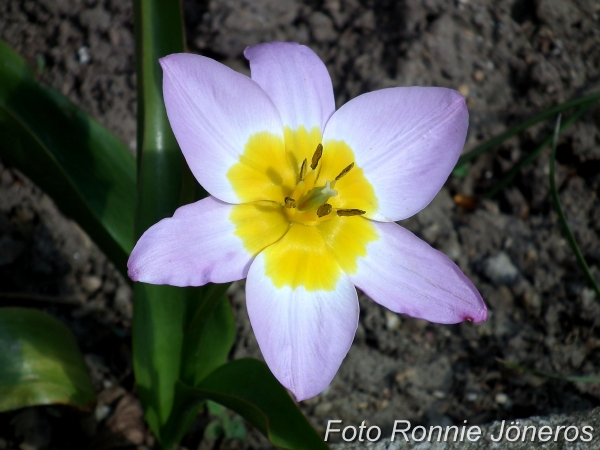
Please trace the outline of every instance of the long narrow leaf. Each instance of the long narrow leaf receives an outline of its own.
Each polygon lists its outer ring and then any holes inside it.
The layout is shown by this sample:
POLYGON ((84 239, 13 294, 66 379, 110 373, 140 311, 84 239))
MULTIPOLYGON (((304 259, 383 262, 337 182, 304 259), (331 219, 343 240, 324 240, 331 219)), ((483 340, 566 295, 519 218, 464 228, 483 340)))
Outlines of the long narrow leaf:
POLYGON ((162 442, 168 447, 180 441, 190 426, 198 410, 202 406, 202 402, 195 403, 192 408, 187 407, 189 400, 179 392, 177 386, 181 383, 191 386, 196 386, 211 373, 220 366, 224 364, 235 339, 235 320, 228 299, 223 297, 225 285, 213 285, 213 289, 204 289, 205 298, 200 302, 189 306, 190 315, 184 319, 184 340, 180 365, 180 372, 178 380, 173 388, 174 395, 173 408, 174 413, 170 415, 162 426, 161 433, 162 442))
POLYGON ((87 412, 92 411, 96 401, 94 389, 86 366, 75 339, 69 329, 58 320, 47 314, 33 309, 19 308, 0 308, 0 412, 31 406, 53 404, 67 404, 87 412))
POLYGON ((568 224, 568 222, 561 205, 555 180, 555 163, 556 149, 559 135, 561 128, 560 124, 561 120, 561 116, 559 114, 555 128, 552 144, 552 152, 551 150, 549 177, 553 202, 565 234, 573 252, 585 276, 592 287, 595 290, 598 300, 600 300, 600 288, 591 273, 583 255, 568 224))
POLYGON ((474 148, 460 157, 456 165, 457 168, 472 160, 478 156, 486 152, 495 148, 510 138, 533 126, 558 114, 573 108, 593 104, 600 99, 600 92, 598 92, 563 103, 536 115, 526 121, 522 122, 503 133, 474 148))
POLYGON ((553 373, 541 371, 536 369, 534 369, 515 363, 513 363, 497 358, 497 361, 505 366, 510 369, 519 370, 526 372, 531 373, 535 375, 547 378, 554 379, 571 382, 588 383, 600 383, 600 377, 596 376, 565 376, 553 373))
MULTIPOLYGON (((515 177, 526 167, 533 162, 542 151, 543 150, 552 143, 553 137, 552 135, 547 138, 531 152, 524 157, 488 192, 485 195, 486 198, 491 198, 495 196, 499 193, 514 180, 515 177)), ((576 111, 570 118, 560 125, 560 130, 561 132, 566 129, 575 122, 586 112, 592 107, 594 103, 588 103, 576 111)))
POLYGON ((125 262, 133 246, 133 211, 135 199, 135 160, 130 151, 112 134, 84 113, 59 93, 38 83, 23 59, 0 40, 0 157, 19 169, 50 195, 61 209, 78 223, 102 249, 121 271, 125 273, 125 262))
MULTIPOLYGON (((183 196, 181 179, 186 168, 181 154, 168 122, 162 96, 162 76, 158 62, 159 58, 173 52, 181 52, 184 48, 180 6, 178 0, 164 1, 139 0, 134 2, 137 65, 138 121, 138 181, 135 232, 138 237, 149 227, 161 219, 172 215, 183 196)), ((146 413, 146 419, 159 441, 163 443, 162 430, 171 415, 178 414, 173 408, 174 387, 180 376, 184 338, 184 323, 189 314, 190 298, 196 294, 193 289, 182 289, 166 286, 154 286, 137 283, 135 289, 133 333, 133 346, 134 366, 139 395, 146 413)))
MULTIPOLYGON (((174 447, 189 425, 197 409, 184 411, 176 404, 175 387, 181 378, 193 383, 224 362, 233 342, 235 327, 229 303, 221 300, 224 288, 211 287, 182 289, 168 286, 151 286, 138 283, 135 288, 135 299, 133 335, 134 365, 139 394, 146 413, 146 419, 161 444, 168 449, 174 447), (172 422, 179 425, 175 431, 172 422)), ((176 208, 197 198, 198 187, 189 171, 169 125, 162 96, 162 74, 158 61, 160 57, 185 50, 180 1, 176 0, 155 1, 149 0, 136 0, 134 4, 135 12, 138 96, 138 191, 136 214, 136 236, 140 235, 149 227, 163 218, 172 215, 176 208)))
POLYGON ((223 365, 202 381, 196 389, 181 383, 177 386, 179 395, 187 401, 187 408, 193 408, 196 403, 206 400, 212 400, 237 412, 268 437, 272 444, 283 449, 308 449, 312 450, 327 449, 327 445, 311 426, 285 390, 277 381, 264 363, 250 359, 242 359, 223 365))

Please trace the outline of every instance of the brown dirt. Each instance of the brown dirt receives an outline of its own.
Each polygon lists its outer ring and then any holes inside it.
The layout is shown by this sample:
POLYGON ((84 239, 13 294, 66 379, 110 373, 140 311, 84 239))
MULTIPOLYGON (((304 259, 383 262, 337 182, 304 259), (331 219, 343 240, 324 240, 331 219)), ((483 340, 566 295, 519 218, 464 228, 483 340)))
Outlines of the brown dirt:
MULTIPOLYGON (((600 371, 600 303, 588 286, 563 236, 549 196, 547 151, 525 170, 495 199, 479 201, 474 209, 467 209, 453 201, 456 194, 479 199, 522 157, 551 133, 551 124, 538 126, 475 161, 464 178, 452 177, 430 207, 401 224, 450 256, 477 286, 489 306, 490 320, 483 324, 438 325, 392 314, 366 298, 361 298, 361 319, 354 345, 329 389, 300 406, 321 432, 330 418, 357 425, 364 419, 386 431, 397 418, 424 425, 472 423, 590 409, 600 404, 599 385, 568 383, 507 370, 495 360, 501 358, 552 373, 592 375, 600 371)), ((361 93, 390 86, 429 85, 456 88, 467 97, 471 120, 467 150, 537 112, 598 88, 600 69, 600 6, 593 0, 456 1, 276 0, 192 2, 184 1, 189 50, 212 57, 246 74, 249 68, 241 55, 245 46, 268 40, 292 40, 307 44, 323 58, 332 76, 338 106, 361 93)), ((131 289, 93 243, 41 192, 14 169, 0 165, 0 304, 40 307, 62 319, 74 331, 89 364, 101 401, 95 418, 80 418, 58 407, 0 414, 0 450, 36 441, 38 449, 125 448, 153 444, 140 423, 133 382, 130 351, 131 289)), ((41 80, 58 90, 118 135, 133 151, 135 147, 135 82, 132 14, 131 3, 113 0, 6 0, 0 3, 0 36, 37 68, 41 80)), ((558 150, 557 178, 561 197, 570 224, 596 279, 600 281, 600 109, 596 107, 563 135, 558 150)), ((231 357, 260 356, 244 307, 243 282, 230 290, 240 333, 231 357)), ((201 448, 265 448, 265 441, 253 431, 245 443, 217 442, 201 448)), ((207 418, 202 415, 184 442, 186 448, 197 449, 207 418)))

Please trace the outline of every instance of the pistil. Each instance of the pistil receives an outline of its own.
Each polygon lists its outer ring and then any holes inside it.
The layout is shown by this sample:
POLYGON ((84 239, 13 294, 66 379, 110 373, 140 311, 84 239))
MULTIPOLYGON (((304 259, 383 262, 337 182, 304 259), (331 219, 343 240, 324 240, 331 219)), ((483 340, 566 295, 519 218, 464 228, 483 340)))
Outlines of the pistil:
POLYGON ((324 186, 314 188, 302 197, 299 202, 299 210, 304 211, 312 210, 317 208, 321 205, 325 204, 329 199, 329 198, 337 196, 338 192, 331 188, 329 180, 324 186))
MULTIPOLYGON (((304 159, 300 168, 298 182, 291 196, 285 198, 283 206, 286 208, 289 219, 293 221, 299 220, 303 223, 310 223, 329 215, 334 210, 331 204, 327 203, 329 199, 338 195, 338 191, 334 189, 337 182, 351 171, 355 164, 353 162, 347 166, 337 175, 333 181, 326 181, 324 186, 314 187, 307 192, 306 191, 310 186, 314 186, 318 175, 316 171, 323 154, 323 145, 319 143, 311 159, 310 170, 307 169, 307 159, 304 159)), ((365 214, 365 211, 357 209, 336 209, 335 211, 338 216, 353 216, 365 214)))

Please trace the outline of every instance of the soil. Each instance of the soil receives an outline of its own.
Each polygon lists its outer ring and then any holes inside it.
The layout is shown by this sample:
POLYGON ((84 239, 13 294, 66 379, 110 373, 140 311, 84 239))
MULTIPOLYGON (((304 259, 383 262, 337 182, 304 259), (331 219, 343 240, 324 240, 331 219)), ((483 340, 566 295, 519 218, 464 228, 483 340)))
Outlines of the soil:
MULTIPOLYGON (((497 420, 588 410, 600 404, 600 385, 556 380, 506 368, 498 358, 554 374, 595 376, 600 370, 600 301, 590 289, 562 233, 550 199, 548 151, 543 153, 494 199, 483 198, 511 167, 551 133, 552 123, 536 126, 477 159, 463 176, 452 176, 432 204, 416 216, 400 223, 454 260, 479 289, 489 308, 491 318, 484 324, 437 325, 391 313, 362 295, 360 323, 354 344, 332 384, 324 393, 299 405, 319 432, 323 432, 329 418, 358 426, 363 419, 382 428, 385 437, 395 420, 409 420, 415 425, 481 424, 497 420)), ((332 78, 338 106, 364 92, 392 86, 442 86, 456 89, 466 96, 471 117, 466 151, 538 112, 575 97, 598 90, 600 71, 600 4, 592 0, 400 0, 241 0, 214 0, 207 2, 183 1, 189 51, 210 56, 245 74, 250 72, 241 52, 246 46, 269 40, 293 40, 310 46, 325 61, 332 78)), ((153 439, 144 426, 135 393, 131 364, 132 292, 128 283, 76 224, 60 213, 49 198, 15 169, 0 164, 0 304, 32 306, 56 315, 74 331, 91 372, 100 401, 93 416, 83 417, 63 407, 41 407, 0 414, 0 449, 80 449, 153 448, 153 439)), ((116 0, 1 0, 0 5, 0 37, 28 60, 43 82, 58 90, 106 126, 135 151, 135 78, 132 4, 116 0)), ((556 178, 568 221, 596 280, 600 277, 600 108, 595 107, 560 137, 556 178)), ((233 448, 246 449, 269 448, 268 442, 250 427, 245 441, 200 441, 209 417, 203 412, 182 444, 187 449, 233 448)), ((239 334, 231 358, 261 357, 245 311, 243 283, 235 283, 229 292, 236 311, 239 334)))

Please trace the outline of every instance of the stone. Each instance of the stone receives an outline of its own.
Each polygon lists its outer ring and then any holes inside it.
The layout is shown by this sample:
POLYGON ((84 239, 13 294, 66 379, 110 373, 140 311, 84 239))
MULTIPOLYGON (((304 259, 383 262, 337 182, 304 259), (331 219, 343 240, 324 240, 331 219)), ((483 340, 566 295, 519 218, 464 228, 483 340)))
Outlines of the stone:
POLYGON ((512 284, 516 279, 519 274, 519 271, 505 252, 500 252, 495 255, 489 257, 484 261, 483 268, 484 273, 492 282, 498 286, 512 284))

